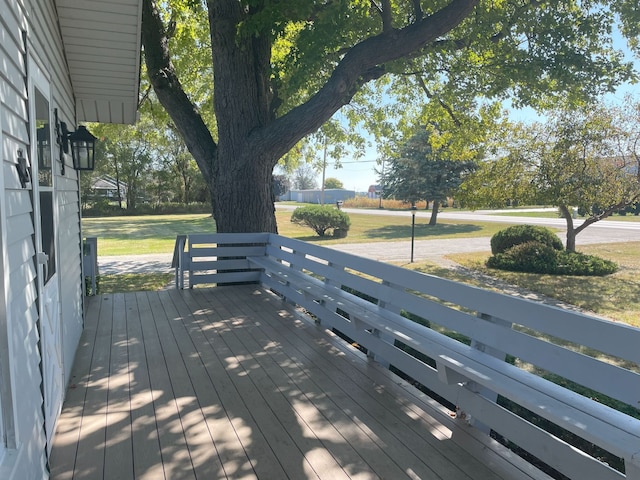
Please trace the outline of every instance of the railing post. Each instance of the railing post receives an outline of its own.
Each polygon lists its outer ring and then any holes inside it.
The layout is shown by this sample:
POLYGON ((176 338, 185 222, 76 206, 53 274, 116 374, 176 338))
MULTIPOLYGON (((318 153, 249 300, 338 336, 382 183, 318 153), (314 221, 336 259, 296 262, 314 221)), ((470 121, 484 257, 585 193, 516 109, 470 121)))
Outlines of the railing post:
MULTIPOLYGON (((368 350, 367 356, 388 370, 391 364, 387 359, 376 353, 368 350)), ((372 336, 379 338, 383 341, 393 345, 394 341, 393 337, 380 331, 378 328, 374 328, 372 332, 372 336)), ((397 307, 393 306, 394 307, 388 306, 386 301, 379 299, 377 305, 386 310, 399 314, 401 310, 397 307)), ((391 288, 389 282, 383 279, 382 283, 383 287, 387 288, 391 288)))
POLYGON ((172 265, 175 269, 175 283, 177 289, 184 289, 184 251, 187 235, 177 235, 176 242, 174 248, 174 252, 173 256, 172 265))
MULTIPOLYGON (((506 360, 506 352, 500 350, 494 347, 485 344, 473 338, 471 341, 471 347, 486 354, 502 360, 506 360)), ((472 381, 468 381, 464 387, 495 403, 499 394, 491 390, 472 381)), ((506 328, 511 329, 513 324, 512 322, 494 317, 490 315, 478 312, 477 317, 487 322, 506 328)), ((491 427, 480 422, 474 418, 469 419, 462 409, 458 413, 459 417, 467 418, 469 424, 488 435, 490 433, 491 427)))

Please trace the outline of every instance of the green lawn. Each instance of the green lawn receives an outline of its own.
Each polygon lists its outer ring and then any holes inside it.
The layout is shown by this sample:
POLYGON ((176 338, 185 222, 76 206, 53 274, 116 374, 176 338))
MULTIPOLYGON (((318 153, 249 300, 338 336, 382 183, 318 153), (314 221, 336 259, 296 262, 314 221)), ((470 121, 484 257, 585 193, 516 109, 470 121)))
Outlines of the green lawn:
MULTIPOLYGON (((490 253, 457 254, 447 256, 452 260, 472 270, 481 272, 511 284, 564 302, 612 319, 640 327, 640 253, 640 242, 617 243, 577 246, 580 252, 599 256, 616 262, 620 267, 619 272, 603 277, 560 276, 511 272, 489 269, 483 265, 490 253)), ((474 280, 464 275, 457 274, 454 280, 472 283, 485 288, 493 288, 482 281, 474 280)), ((421 271, 442 276, 448 273, 441 270, 437 272, 429 271, 431 267, 416 265, 418 269, 425 268, 421 271)))
MULTIPOLYGON (((98 237, 98 252, 100 256, 123 255, 141 253, 173 253, 176 236, 180 234, 215 232, 215 226, 210 214, 188 214, 183 215, 133 216, 89 218, 83 219, 83 233, 85 237, 98 237)), ((276 211, 279 231, 282 235, 314 243, 323 244, 375 242, 406 240, 411 237, 411 218, 384 215, 350 214, 351 226, 347 238, 335 239, 331 237, 321 238, 314 234, 311 229, 290 223, 292 211, 276 211)), ((437 225, 429 227, 427 218, 417 217, 415 229, 416 239, 490 236, 509 225, 488 222, 474 223, 453 220, 439 221, 437 225)))
POLYGON ((88 237, 98 237, 98 252, 99 256, 124 255, 142 253, 169 253, 173 252, 175 241, 178 234, 215 232, 215 225, 210 214, 184 214, 182 215, 161 215, 83 218, 83 236, 88 237))

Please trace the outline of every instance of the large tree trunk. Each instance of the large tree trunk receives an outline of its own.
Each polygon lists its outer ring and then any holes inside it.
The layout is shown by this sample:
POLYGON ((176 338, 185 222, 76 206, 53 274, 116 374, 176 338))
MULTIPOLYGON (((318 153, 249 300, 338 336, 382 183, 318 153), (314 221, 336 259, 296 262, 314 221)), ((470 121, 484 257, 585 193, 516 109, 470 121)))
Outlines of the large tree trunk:
POLYGON ((272 192, 272 178, 273 160, 268 157, 264 158, 256 157, 251 161, 236 161, 219 157, 220 165, 225 165, 214 178, 215 210, 215 217, 218 232, 277 232, 277 227, 272 192))
POLYGON ((277 232, 274 207, 272 199, 272 171, 279 158, 267 144, 258 148, 252 133, 270 125, 275 118, 271 105, 273 95, 270 79, 271 46, 269 33, 255 34, 247 40, 240 41, 237 30, 248 14, 240 2, 234 1, 208 0, 215 91, 214 102, 219 137, 213 177, 213 207, 218 232, 277 232))

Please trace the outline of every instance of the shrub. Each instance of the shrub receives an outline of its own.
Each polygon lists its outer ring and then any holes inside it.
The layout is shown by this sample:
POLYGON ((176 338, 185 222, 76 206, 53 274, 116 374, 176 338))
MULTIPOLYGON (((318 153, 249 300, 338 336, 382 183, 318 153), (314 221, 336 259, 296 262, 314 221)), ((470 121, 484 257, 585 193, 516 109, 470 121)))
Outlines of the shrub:
POLYGON ((585 276, 603 276, 617 272, 618 266, 616 263, 596 256, 584 254, 577 252, 570 252, 564 251, 558 253, 557 269, 555 273, 564 275, 585 276))
POLYGON ((615 263, 599 257, 576 252, 560 251, 539 242, 528 242, 513 247, 503 253, 496 254, 488 259, 486 263, 487 267, 510 271, 547 274, 582 276, 603 276, 616 272, 618 267, 615 263))
POLYGON ((545 227, 532 225, 516 225, 497 232, 491 239, 491 250, 494 255, 505 252, 516 245, 523 244, 529 242, 537 242, 548 246, 555 250, 562 251, 564 247, 559 237, 551 230, 545 227))
POLYGON ((518 244, 501 253, 497 253, 487 260, 487 267, 511 271, 535 273, 554 273, 556 269, 558 259, 557 250, 550 246, 540 242, 534 241, 518 244))
POLYGON ((324 237, 329 230, 333 230, 333 236, 341 238, 346 237, 348 231, 350 226, 350 221, 349 217, 346 213, 331 206, 310 205, 298 208, 294 211, 290 219, 294 223, 312 228, 319 236, 324 237))

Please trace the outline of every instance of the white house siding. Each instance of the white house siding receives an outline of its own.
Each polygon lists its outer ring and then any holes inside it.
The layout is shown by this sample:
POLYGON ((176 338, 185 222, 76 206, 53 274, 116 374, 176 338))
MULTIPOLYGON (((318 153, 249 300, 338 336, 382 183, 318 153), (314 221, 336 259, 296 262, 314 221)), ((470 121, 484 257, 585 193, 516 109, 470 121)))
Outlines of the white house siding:
MULTIPOLYGON (((41 371, 40 364, 33 214, 30 188, 21 188, 16 168, 18 148, 29 158, 29 137, 26 54, 27 50, 36 56, 43 71, 47 72, 51 86, 50 108, 58 108, 60 120, 66 121, 71 130, 75 128, 73 95, 65 65, 54 2, 49 0, 0 0, 0 145, 2 169, 0 173, 0 245, 2 249, 0 259, 3 275, 0 287, 0 347, 0 403, 3 413, 4 437, 0 439, 0 479, 38 479, 47 478, 41 371), (26 32, 27 46, 23 45, 23 32, 26 32), (4 340, 8 350, 2 348, 4 340)), ((67 156, 65 177, 60 177, 60 163, 56 152, 54 159, 56 198, 58 209, 58 279, 61 287, 63 360, 66 384, 82 328, 81 253, 80 246, 80 216, 78 208, 78 177, 67 156)))
MULTIPOLYGON (((73 169, 70 155, 64 155, 65 167, 65 175, 61 175, 58 151, 54 147, 54 153, 56 197, 58 209, 58 237, 57 246, 59 257, 57 268, 60 291, 62 314, 62 327, 64 375, 65 387, 68 381, 75 353, 83 328, 82 306, 83 296, 81 279, 81 258, 79 194, 78 173, 73 169)), ((73 92, 65 62, 62 39, 57 28, 58 22, 53 2, 32 0, 31 5, 34 10, 30 14, 31 27, 30 48, 40 53, 41 60, 48 62, 46 67, 51 76, 51 108, 57 108, 60 121, 66 122, 70 130, 75 130, 73 92)))
MULTIPOLYGON (((83 297, 82 284, 77 280, 81 278, 81 258, 80 227, 79 220, 80 216, 78 186, 77 181, 72 181, 66 178, 63 182, 58 181, 58 204, 60 224, 66 227, 59 229, 58 246, 60 255, 58 269, 59 281, 61 282, 62 316, 63 355, 65 386, 70 382, 70 374, 75 354, 83 327, 83 297)), ((68 166, 67 172, 71 171, 76 172, 68 166)))

